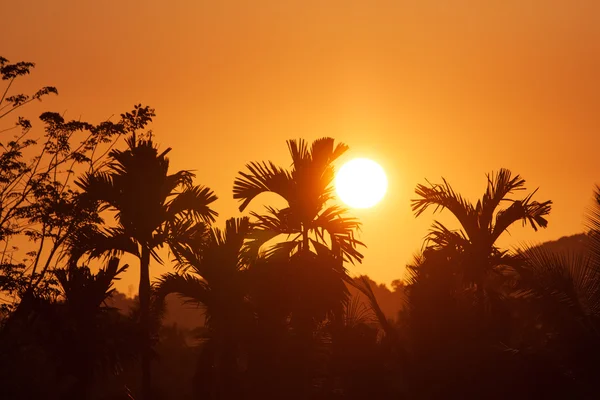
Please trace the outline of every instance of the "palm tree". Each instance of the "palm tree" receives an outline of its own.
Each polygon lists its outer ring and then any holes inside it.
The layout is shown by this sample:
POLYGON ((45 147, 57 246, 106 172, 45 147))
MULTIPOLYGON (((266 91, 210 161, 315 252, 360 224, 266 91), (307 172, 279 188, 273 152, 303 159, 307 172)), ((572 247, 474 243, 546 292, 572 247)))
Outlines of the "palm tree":
POLYGON ((59 298, 53 299, 35 294, 23 318, 13 321, 12 329, 0 339, 0 351, 3 355, 0 367, 0 385, 3 391, 3 397, 14 399, 39 398, 89 399, 95 379, 120 372, 127 362, 135 359, 138 340, 135 327, 128 318, 112 307, 107 306, 105 302, 112 294, 114 282, 127 266, 120 267, 118 258, 112 258, 96 274, 92 273, 88 267, 71 266, 53 271, 59 298))
POLYGON ((582 397, 591 397, 597 390, 598 361, 600 354, 600 187, 596 187, 593 206, 586 215, 586 226, 589 230, 586 236, 584 251, 571 253, 557 252, 541 246, 525 248, 521 253, 526 262, 524 266, 519 269, 521 290, 516 295, 536 304, 543 322, 540 334, 544 339, 539 345, 543 354, 549 354, 565 373, 574 378, 579 390, 583 393, 582 397))
POLYGON ((242 212, 260 194, 268 192, 276 194, 286 202, 286 206, 282 208, 267 206, 265 214, 250 213, 256 220, 248 237, 248 245, 254 258, 258 255, 263 245, 274 239, 279 241, 265 251, 265 259, 276 259, 276 262, 257 266, 273 278, 271 267, 277 265, 283 288, 268 288, 269 292, 283 289, 285 301, 289 306, 287 316, 291 315, 290 324, 294 331, 294 358, 285 366, 293 369, 293 391, 300 397, 307 397, 312 389, 312 370, 311 358, 314 354, 316 345, 312 333, 319 323, 329 316, 339 315, 348 299, 348 291, 344 282, 350 280, 342 262, 361 262, 363 257, 357 248, 364 245, 354 237, 360 225, 356 219, 345 216, 347 209, 330 203, 334 197, 333 181, 335 174, 333 163, 349 148, 343 143, 334 144, 334 139, 325 137, 314 141, 310 145, 302 139, 286 141, 292 161, 291 169, 282 168, 271 162, 252 162, 246 165, 248 171, 239 173, 234 182, 233 194, 241 203, 239 208, 242 212))
POLYGON ((120 315, 116 309, 106 306, 105 302, 115 290, 113 286, 119 275, 127 269, 127 265, 119 267, 119 258, 111 258, 105 267, 93 274, 88 267, 76 267, 72 265, 64 269, 58 269, 54 272, 65 303, 56 303, 56 313, 48 313, 50 317, 54 317, 49 324, 56 330, 54 350, 58 352, 57 357, 66 370, 78 379, 73 388, 73 398, 84 399, 88 397, 94 374, 103 370, 115 371, 121 368, 121 362, 124 356, 133 358, 133 337, 126 318, 120 315))
POLYGON ((332 183, 335 173, 333 162, 349 149, 344 143, 334 144, 334 139, 325 137, 314 141, 310 147, 304 140, 288 140, 287 144, 292 160, 292 170, 283 169, 271 162, 252 162, 246 165, 248 172, 240 172, 234 183, 234 199, 241 200, 240 211, 244 211, 254 198, 265 192, 275 193, 286 201, 287 206, 281 209, 266 206, 266 214, 250 213, 257 220, 250 235, 250 244, 256 252, 267 242, 281 235, 287 235, 288 240, 271 247, 275 251, 282 251, 288 255, 300 251, 308 251, 316 246, 329 243, 331 250, 345 260, 350 262, 361 261, 363 257, 356 247, 364 245, 355 238, 355 232, 361 225, 356 219, 344 216, 348 209, 335 205, 327 205, 334 197, 332 183))
POLYGON ((156 292, 159 298, 163 298, 169 294, 176 293, 187 301, 203 308, 209 330, 210 340, 206 348, 213 350, 213 358, 209 361, 216 377, 209 379, 212 383, 212 397, 221 398, 227 388, 226 375, 233 378, 236 361, 239 355, 239 348, 243 338, 252 326, 253 312, 248 301, 248 283, 247 274, 248 260, 244 243, 246 236, 250 229, 248 217, 239 219, 229 218, 223 231, 217 228, 210 229, 205 236, 202 243, 180 245, 176 247, 175 253, 181 273, 170 273, 163 275, 157 283, 156 292))
MULTIPOLYGON (((363 295, 372 297, 367 299, 369 303, 375 299, 367 278, 363 276, 357 283, 367 293, 356 293, 348 303, 344 310, 341 320, 328 326, 329 340, 328 346, 330 355, 328 369, 330 382, 330 388, 327 398, 336 398, 334 392, 343 393, 340 397, 346 399, 385 398, 403 398, 402 388, 403 380, 395 364, 395 357, 386 342, 389 337, 380 338, 381 331, 378 326, 381 316, 376 314, 381 312, 377 304, 368 304, 364 302, 363 295)), ((410 365, 405 362, 401 365, 410 365)))
POLYGON ((151 399, 149 318, 150 284, 149 266, 151 257, 162 263, 156 250, 166 244, 172 247, 194 234, 202 223, 212 223, 217 215, 209 206, 218 198, 210 189, 192 184, 193 173, 183 170, 169 175, 169 161, 166 157, 171 148, 159 153, 151 138, 138 138, 134 132, 126 141, 128 148, 124 150, 111 150, 107 170, 86 174, 75 183, 83 190, 80 201, 97 206, 98 212, 113 211, 117 226, 107 228, 89 227, 71 238, 72 263, 86 253, 93 257, 109 254, 130 253, 140 259, 140 280, 139 289, 141 326, 144 333, 145 350, 142 355, 142 384, 143 400, 151 399))
POLYGON ((420 198, 412 200, 412 209, 418 217, 431 206, 435 207, 434 212, 447 208, 460 223, 461 229, 452 231, 439 222, 435 221, 426 239, 426 247, 433 250, 452 249, 460 256, 459 263, 465 284, 476 286, 480 296, 491 272, 497 272, 498 266, 515 264, 515 257, 499 249, 495 244, 498 238, 515 222, 522 221, 524 225, 529 224, 536 232, 539 227, 547 227, 546 217, 551 211, 551 201, 540 202, 532 200, 535 191, 521 199, 517 200, 507 197, 515 192, 525 190, 525 180, 518 175, 513 177, 509 170, 503 168, 497 173, 487 175, 487 190, 475 206, 454 191, 448 182, 443 178, 443 184, 418 185, 415 192, 420 198), (500 208, 502 202, 511 204, 505 208, 500 208))

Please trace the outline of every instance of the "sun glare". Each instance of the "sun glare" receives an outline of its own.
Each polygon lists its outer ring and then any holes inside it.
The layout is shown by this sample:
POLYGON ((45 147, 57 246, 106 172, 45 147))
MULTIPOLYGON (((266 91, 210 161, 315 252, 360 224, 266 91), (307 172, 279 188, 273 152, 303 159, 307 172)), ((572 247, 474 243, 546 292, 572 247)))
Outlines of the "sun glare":
POLYGON ((335 185, 337 193, 341 200, 350 207, 357 208, 368 208, 372 207, 381 201, 386 192, 388 183, 386 175, 382 167, 374 161, 363 158, 358 158, 345 163, 338 172, 335 179, 335 185))

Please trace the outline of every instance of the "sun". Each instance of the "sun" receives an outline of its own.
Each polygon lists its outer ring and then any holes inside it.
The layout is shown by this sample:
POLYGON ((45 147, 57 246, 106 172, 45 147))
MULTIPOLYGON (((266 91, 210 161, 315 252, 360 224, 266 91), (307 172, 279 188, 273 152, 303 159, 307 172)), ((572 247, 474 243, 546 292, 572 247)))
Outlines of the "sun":
POLYGON ((379 203, 386 193, 388 184, 385 172, 381 166, 372 160, 364 158, 356 158, 344 164, 337 173, 335 180, 335 185, 337 193, 340 198, 344 203, 353 208, 370 208, 379 203))

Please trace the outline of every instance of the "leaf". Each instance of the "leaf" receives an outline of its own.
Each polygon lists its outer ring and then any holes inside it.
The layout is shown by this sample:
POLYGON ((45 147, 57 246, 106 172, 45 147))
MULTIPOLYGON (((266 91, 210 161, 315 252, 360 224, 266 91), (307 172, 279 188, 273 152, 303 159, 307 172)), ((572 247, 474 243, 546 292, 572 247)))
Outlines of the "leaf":
POLYGON ((208 206, 218 199, 213 191, 206 187, 202 186, 192 186, 185 189, 174 197, 171 201, 166 204, 167 212, 171 218, 175 218, 179 213, 195 220, 201 220, 207 223, 212 223, 219 214, 213 210, 208 206))
POLYGON ((239 210, 243 211, 255 197, 262 193, 267 192, 277 193, 285 199, 289 200, 292 193, 291 188, 293 184, 291 175, 286 171, 271 162, 267 163, 262 163, 252 162, 246 165, 248 173, 240 171, 234 182, 233 197, 242 201, 239 210))
POLYGON ((420 216, 424 211, 431 206, 435 206, 434 213, 445 208, 449 210, 458 220, 464 229, 467 235, 471 239, 477 235, 478 231, 478 226, 476 218, 475 210, 471 203, 455 192, 446 180, 442 179, 444 184, 430 184, 427 186, 421 184, 417 185, 415 192, 420 198, 411 200, 411 206, 416 217, 420 216))
POLYGON ((154 294, 160 298, 163 298, 170 294, 176 294, 185 299, 187 303, 193 303, 205 309, 211 305, 212 299, 212 295, 209 287, 206 281, 187 273, 181 275, 168 273, 161 276, 154 285, 154 294))

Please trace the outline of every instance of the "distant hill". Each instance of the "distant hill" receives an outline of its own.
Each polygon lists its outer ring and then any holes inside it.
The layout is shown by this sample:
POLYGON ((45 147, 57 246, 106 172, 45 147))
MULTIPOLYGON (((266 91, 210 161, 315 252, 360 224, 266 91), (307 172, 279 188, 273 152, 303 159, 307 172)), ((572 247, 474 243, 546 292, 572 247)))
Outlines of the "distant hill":
POLYGON ((569 236, 562 237, 558 240, 550 241, 545 242, 536 247, 542 248, 552 252, 558 252, 577 253, 584 252, 589 243, 588 234, 582 233, 569 236))

